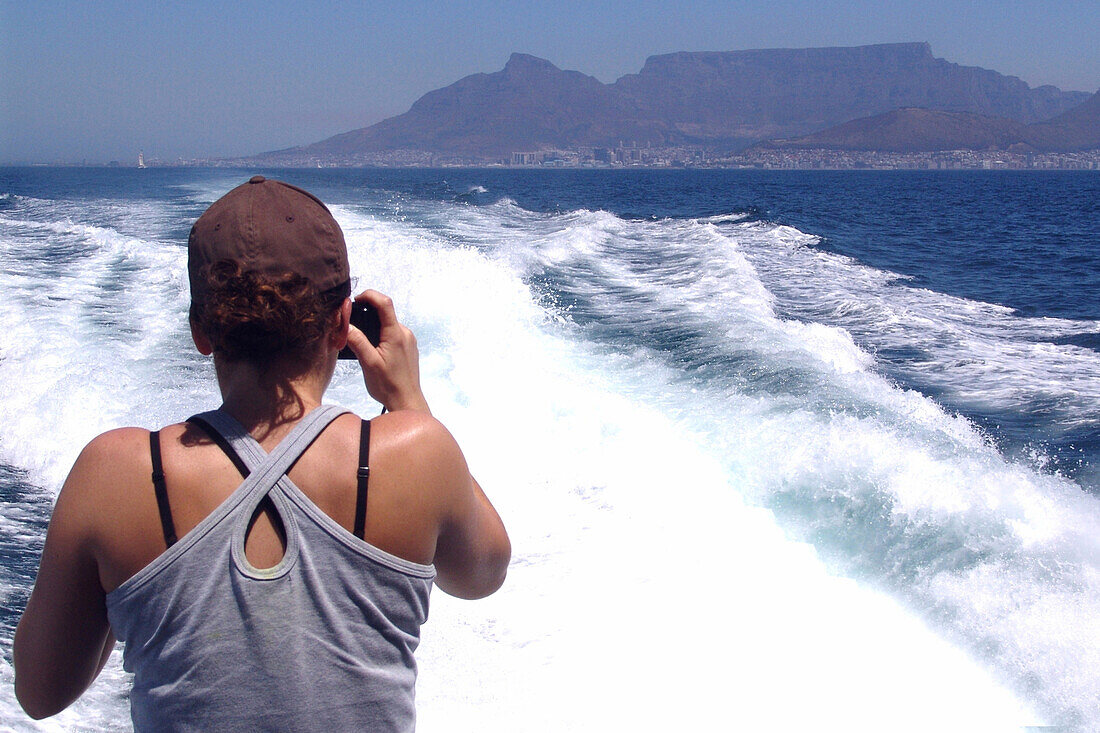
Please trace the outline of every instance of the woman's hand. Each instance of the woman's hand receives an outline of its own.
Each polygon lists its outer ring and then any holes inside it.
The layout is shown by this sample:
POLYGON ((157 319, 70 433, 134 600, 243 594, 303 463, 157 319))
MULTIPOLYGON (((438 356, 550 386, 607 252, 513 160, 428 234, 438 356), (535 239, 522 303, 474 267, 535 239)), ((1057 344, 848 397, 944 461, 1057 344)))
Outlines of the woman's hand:
POLYGON ((368 303, 377 310, 381 326, 379 344, 376 348, 356 326, 349 326, 348 344, 356 356, 363 371, 364 379, 369 394, 389 411, 406 410, 418 410, 431 414, 421 389, 419 375, 419 358, 416 339, 411 330, 399 322, 396 316, 392 299, 375 290, 366 290, 355 297, 355 301, 368 303))

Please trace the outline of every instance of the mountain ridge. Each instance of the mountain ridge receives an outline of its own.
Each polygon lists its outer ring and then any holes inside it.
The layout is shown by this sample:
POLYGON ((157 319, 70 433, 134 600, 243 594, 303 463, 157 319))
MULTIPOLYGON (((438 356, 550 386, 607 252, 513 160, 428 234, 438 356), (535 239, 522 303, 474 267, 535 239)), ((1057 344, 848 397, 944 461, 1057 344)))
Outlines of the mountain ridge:
MULTIPOLYGON (((625 75, 609 84, 530 54, 513 53, 500 71, 468 75, 449 85, 423 94, 406 113, 311 144, 253 157, 276 164, 281 159, 354 160, 359 156, 397 151, 458 155, 484 160, 507 158, 512 152, 608 146, 694 146, 731 152, 771 138, 799 138, 856 119, 904 108, 924 108, 1010 119, 1025 125, 1067 114, 1090 95, 1049 86, 1032 87, 1017 78, 978 67, 965 67, 933 56, 930 44, 919 42, 867 46, 670 53, 650 56, 638 73, 625 75)), ((1056 135, 1058 127, 1043 134, 1056 135)))

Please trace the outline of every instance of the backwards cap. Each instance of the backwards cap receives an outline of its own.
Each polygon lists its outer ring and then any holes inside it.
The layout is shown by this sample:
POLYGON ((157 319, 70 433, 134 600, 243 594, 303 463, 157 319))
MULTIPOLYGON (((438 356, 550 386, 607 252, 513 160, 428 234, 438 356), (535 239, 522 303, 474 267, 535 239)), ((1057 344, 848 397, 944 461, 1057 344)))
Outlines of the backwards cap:
POLYGON ((244 272, 250 270, 274 277, 293 272, 305 277, 321 292, 341 285, 351 279, 345 242, 341 229, 325 205, 313 195, 292 185, 257 175, 229 192, 209 207, 195 223, 190 232, 188 243, 188 271, 193 303, 203 303, 208 293, 206 275, 209 266, 225 258, 236 261, 244 272))

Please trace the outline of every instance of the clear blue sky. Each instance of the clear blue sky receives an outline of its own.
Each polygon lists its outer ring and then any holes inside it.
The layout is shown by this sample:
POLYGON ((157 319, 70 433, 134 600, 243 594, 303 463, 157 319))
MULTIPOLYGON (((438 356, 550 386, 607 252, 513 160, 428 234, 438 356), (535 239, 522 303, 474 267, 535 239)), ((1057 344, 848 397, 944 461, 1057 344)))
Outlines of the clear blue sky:
POLYGON ((160 159, 247 154, 312 142, 404 112, 420 95, 472 73, 500 70, 513 50, 530 53, 609 82, 640 69, 648 55, 675 51, 847 45, 928 40, 937 57, 1017 76, 1032 85, 1053 84, 1067 90, 1096 91, 1100 84, 1100 3, 1095 0, 1020 0, 1015 2, 940 0, 763 0, 686 2, 567 0, 543 3, 470 0, 463 2, 166 2, 40 2, 0 0, 0 162, 133 161, 139 150, 160 159))

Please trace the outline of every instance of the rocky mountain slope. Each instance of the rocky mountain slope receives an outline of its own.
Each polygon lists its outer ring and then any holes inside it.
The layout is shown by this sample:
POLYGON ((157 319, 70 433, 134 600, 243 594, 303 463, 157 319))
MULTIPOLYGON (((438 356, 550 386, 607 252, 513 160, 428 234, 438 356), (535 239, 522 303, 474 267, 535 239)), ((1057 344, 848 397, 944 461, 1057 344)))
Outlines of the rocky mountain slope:
POLYGON ((1007 118, 920 108, 907 108, 858 119, 806 136, 761 142, 758 147, 776 149, 817 149, 908 153, 947 150, 1011 150, 1021 152, 1070 152, 1100 148, 1100 91, 1080 105, 1049 120, 1028 125, 1007 118))
POLYGON ((1027 133, 1027 141, 1038 149, 1068 152, 1100 148, 1100 90, 1082 104, 1045 122, 1029 126, 1027 133))

